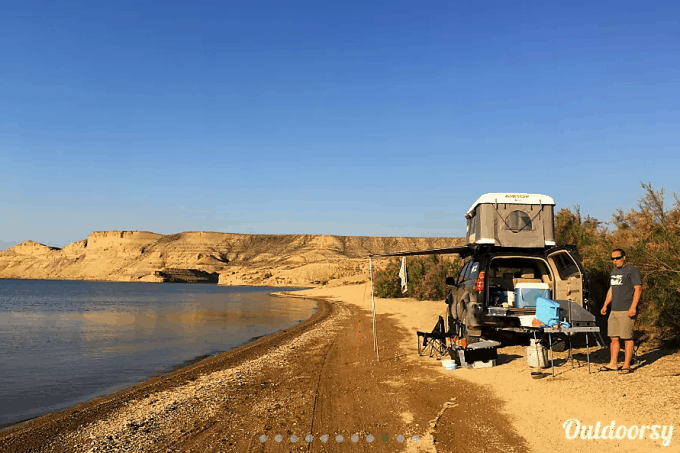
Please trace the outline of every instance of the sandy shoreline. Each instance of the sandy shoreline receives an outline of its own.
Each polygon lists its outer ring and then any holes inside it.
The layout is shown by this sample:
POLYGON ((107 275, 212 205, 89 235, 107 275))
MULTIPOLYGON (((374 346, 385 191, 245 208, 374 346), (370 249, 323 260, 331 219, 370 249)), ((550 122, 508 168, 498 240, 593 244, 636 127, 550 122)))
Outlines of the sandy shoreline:
MULTIPOLYGON (((598 440, 566 439, 563 423, 574 418, 585 424, 650 425, 677 425, 680 406, 680 355, 651 350, 642 354, 647 363, 630 376, 595 372, 589 375, 585 366, 559 365, 555 378, 531 380, 522 347, 501 348, 498 366, 490 369, 446 371, 437 360, 417 356, 415 330, 429 330, 443 310, 443 303, 377 299, 379 362, 372 346, 370 286, 363 284, 317 288, 288 294, 319 301, 319 308, 312 318, 293 327, 116 394, 23 423, 0 431, 0 451, 462 451, 540 451, 575 452, 598 451, 680 451, 680 434, 674 435, 668 448, 659 440, 598 440), (303 439, 308 435, 315 437, 309 445, 303 439)), ((593 371, 606 359, 606 351, 595 351, 593 371)))
MULTIPOLYGON (((597 347, 591 348, 592 374, 587 372, 585 348, 573 350, 577 360, 575 369, 567 360, 568 352, 556 353, 556 376, 537 380, 531 379, 524 346, 503 347, 499 351, 498 366, 486 369, 446 371, 433 359, 420 361, 422 369, 433 368, 443 376, 483 386, 482 394, 496 397, 499 403, 496 409, 510 420, 512 430, 525 440, 530 451, 582 452, 605 451, 645 452, 652 451, 680 451, 680 384, 680 352, 653 350, 644 345, 640 350, 641 365, 633 374, 624 376, 617 373, 598 372, 600 366, 608 362, 610 350, 597 347), (662 439, 652 440, 648 429, 644 439, 595 439, 567 438, 564 425, 568 420, 578 420, 581 425, 608 425, 615 421, 615 427, 674 426, 676 432, 665 447, 662 439)), ((419 302, 412 299, 389 300, 376 298, 376 312, 380 315, 388 314, 408 331, 404 350, 413 355, 415 351, 415 330, 429 330, 444 308, 443 302, 419 302)), ((356 291, 351 295, 347 294, 340 297, 365 309, 370 309, 370 296, 356 291)), ((334 288, 320 288, 312 291, 302 291, 299 295, 333 295, 334 288)))

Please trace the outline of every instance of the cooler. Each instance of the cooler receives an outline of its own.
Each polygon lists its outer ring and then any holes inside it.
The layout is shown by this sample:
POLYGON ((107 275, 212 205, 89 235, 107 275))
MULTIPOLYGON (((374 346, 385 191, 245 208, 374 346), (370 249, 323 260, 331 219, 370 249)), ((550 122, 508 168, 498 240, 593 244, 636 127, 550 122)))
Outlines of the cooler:
POLYGON ((515 306, 519 308, 536 307, 536 301, 538 297, 542 297, 548 299, 551 297, 548 283, 537 283, 520 282, 515 285, 515 306))

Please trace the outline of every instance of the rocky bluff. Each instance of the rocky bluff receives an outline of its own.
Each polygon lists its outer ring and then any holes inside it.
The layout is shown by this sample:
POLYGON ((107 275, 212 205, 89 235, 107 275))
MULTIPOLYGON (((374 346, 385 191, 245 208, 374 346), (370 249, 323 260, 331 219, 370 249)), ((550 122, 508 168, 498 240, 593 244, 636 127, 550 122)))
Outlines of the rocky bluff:
POLYGON ((168 235, 139 231, 106 231, 91 233, 87 239, 72 243, 61 249, 29 241, 21 243, 0 253, 0 278, 83 280, 165 282, 213 282, 228 285, 306 286, 331 282, 344 283, 364 281, 368 276, 368 255, 409 250, 450 247, 463 244, 464 238, 427 238, 306 235, 259 235, 205 232, 190 232, 168 235))

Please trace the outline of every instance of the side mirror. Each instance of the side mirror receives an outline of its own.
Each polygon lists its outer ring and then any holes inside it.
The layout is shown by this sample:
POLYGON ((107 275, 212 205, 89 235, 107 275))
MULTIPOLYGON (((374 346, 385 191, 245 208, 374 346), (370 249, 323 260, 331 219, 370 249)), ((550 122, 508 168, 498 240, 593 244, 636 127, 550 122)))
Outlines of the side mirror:
POLYGON ((446 285, 453 286, 457 286, 456 282, 456 278, 454 277, 446 277, 445 281, 446 285))

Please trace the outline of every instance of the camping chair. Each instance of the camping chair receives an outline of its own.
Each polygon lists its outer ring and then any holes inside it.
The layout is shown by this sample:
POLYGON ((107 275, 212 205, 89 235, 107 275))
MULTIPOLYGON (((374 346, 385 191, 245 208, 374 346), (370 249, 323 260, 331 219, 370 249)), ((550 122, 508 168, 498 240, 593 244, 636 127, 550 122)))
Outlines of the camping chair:
POLYGON ((451 337, 450 333, 445 331, 444 319, 439 315, 439 320, 431 332, 425 332, 417 331, 418 341, 418 352, 420 356, 423 356, 426 351, 429 351, 429 357, 433 357, 435 356, 439 359, 447 352, 448 348, 446 342, 446 338, 451 337))

